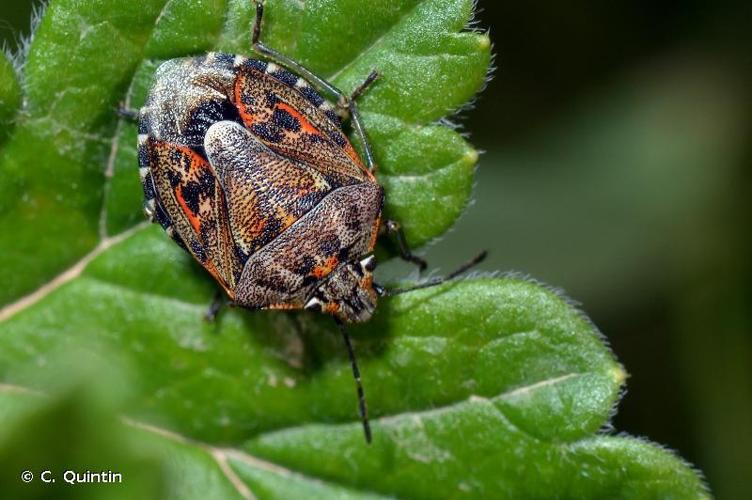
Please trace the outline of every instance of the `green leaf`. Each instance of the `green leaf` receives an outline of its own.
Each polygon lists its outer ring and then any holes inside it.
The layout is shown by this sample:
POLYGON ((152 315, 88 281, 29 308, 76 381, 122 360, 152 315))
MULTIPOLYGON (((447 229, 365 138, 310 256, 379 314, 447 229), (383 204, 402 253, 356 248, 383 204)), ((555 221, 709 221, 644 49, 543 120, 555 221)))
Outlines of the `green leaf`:
POLYGON ((2 144, 9 135, 14 125, 14 120, 21 102, 21 88, 17 78, 16 70, 8 56, 5 52, 0 51, 0 144, 2 144))
POLYGON ((0 224, 4 229, 0 234, 3 266, 14 272, 3 272, 0 303, 6 303, 35 288, 72 264, 95 246, 102 236, 103 202, 106 190, 105 180, 111 170, 108 160, 117 144, 113 139, 116 117, 114 112, 144 51, 163 3, 154 1, 134 3, 109 2, 106 9, 97 2, 61 0, 50 2, 36 31, 24 64, 24 111, 18 118, 14 133, 0 153, 0 224))
MULTIPOLYGON (((536 284, 514 278, 467 280, 383 300, 373 321, 353 329, 373 420, 374 444, 366 446, 357 416, 350 364, 328 318, 299 313, 224 311, 214 325, 200 319, 216 287, 203 270, 156 228, 139 225, 141 197, 135 155, 136 129, 113 114, 119 100, 134 108, 143 103, 153 72, 163 59, 215 50, 247 53, 252 6, 249 1, 149 1, 136 3, 52 0, 36 33, 24 66, 24 107, 0 156, 0 242, 3 270, 0 303, 14 302, 0 310, 0 464, 6 471, 19 469, 13 450, 29 450, 28 461, 43 467, 43 442, 57 440, 54 458, 59 465, 101 449, 128 464, 159 462, 167 491, 159 497, 237 498, 496 497, 706 497, 699 476, 670 452, 631 438, 594 435, 607 426, 626 375, 589 321, 558 295, 536 284), (82 431, 35 438, 31 431, 59 421, 82 431), (94 402, 74 389, 101 378, 94 402)), ((484 82, 490 58, 488 36, 462 31, 472 16, 472 0, 268 0, 264 41, 350 91, 374 68, 384 75, 360 103, 387 193, 386 214, 401 221, 413 246, 437 237, 454 222, 468 200, 477 154, 458 133, 438 121, 469 100, 484 82)), ((137 486, 145 496, 160 484, 149 472, 137 486)), ((16 481, 12 490, 32 497, 50 490, 19 489, 16 481)))
POLYGON ((136 375, 128 384, 134 394, 124 412, 144 432, 157 425, 179 454, 189 453, 205 474, 216 474, 218 449, 242 482, 260 497, 282 497, 327 486, 322 497, 339 492, 354 496, 363 492, 421 498, 447 494, 472 497, 491 490, 502 497, 544 496, 558 490, 568 497, 703 497, 703 488, 697 476, 677 458, 655 446, 629 438, 593 437, 606 423, 619 396, 625 374, 589 321, 554 293, 532 283, 513 278, 468 280, 383 300, 373 321, 354 330, 373 422, 374 444, 366 446, 357 417, 349 364, 330 321, 304 314, 224 312, 215 325, 200 320, 214 289, 195 264, 155 227, 141 230, 100 254, 75 278, 0 324, 0 373, 5 383, 47 391, 47 381, 23 366, 45 366, 59 349, 82 345, 99 357, 98 343, 117 353, 117 361, 103 365, 128 365, 136 375))
POLYGON ((106 411, 82 389, 51 398, 27 392, 19 388, 3 388, 0 392, 0 403, 3 415, 3 426, 0 432, 0 464, 5 472, 0 478, 0 487, 5 497, 17 499, 46 498, 66 499, 117 500, 132 498, 158 498, 164 494, 166 482, 160 470, 159 456, 154 452, 150 457, 144 451, 155 446, 143 439, 138 442, 120 428, 124 427, 115 415, 106 411), (95 484, 77 484, 73 486, 65 481, 67 471, 83 474, 87 471, 101 472, 111 470, 122 475, 123 483, 107 485, 95 484), (21 482, 21 471, 29 471, 33 475, 30 483, 21 482), (44 483, 40 477, 44 471, 48 471, 44 478, 54 483, 44 483))

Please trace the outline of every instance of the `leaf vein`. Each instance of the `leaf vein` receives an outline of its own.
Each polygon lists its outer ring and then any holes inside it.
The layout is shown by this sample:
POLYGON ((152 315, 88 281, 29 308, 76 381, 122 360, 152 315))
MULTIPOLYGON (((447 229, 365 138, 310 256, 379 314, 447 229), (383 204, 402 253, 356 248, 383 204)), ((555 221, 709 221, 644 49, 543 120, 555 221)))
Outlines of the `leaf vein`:
POLYGON ((143 222, 133 227, 114 236, 102 240, 95 248, 85 255, 73 265, 55 277, 32 292, 9 304, 0 309, 0 322, 4 322, 24 310, 34 305, 65 284, 79 277, 88 264, 105 251, 124 240, 133 234, 147 226, 148 222, 143 222))

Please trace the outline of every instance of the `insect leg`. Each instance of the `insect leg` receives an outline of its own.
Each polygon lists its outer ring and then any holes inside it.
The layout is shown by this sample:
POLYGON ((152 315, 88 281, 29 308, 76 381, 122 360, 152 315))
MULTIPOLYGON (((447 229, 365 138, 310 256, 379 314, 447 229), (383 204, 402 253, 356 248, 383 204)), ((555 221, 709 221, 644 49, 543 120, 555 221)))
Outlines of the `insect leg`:
POLYGON ((140 111, 126 108, 124 104, 121 102, 117 109, 117 113, 120 117, 125 119, 134 123, 138 121, 139 117, 139 112, 140 111))
POLYGON ((260 40, 261 28, 264 10, 264 0, 253 0, 256 6, 256 15, 252 32, 252 46, 255 51, 290 69, 294 72, 313 82, 331 97, 338 99, 342 97, 346 97, 339 89, 327 81, 319 77, 307 68, 299 63, 273 49, 266 46, 260 40))
POLYGON ((348 96, 331 83, 315 74, 304 66, 281 53, 263 44, 260 39, 264 8, 264 0, 253 0, 256 7, 256 15, 252 31, 252 47, 258 53, 289 69, 312 83, 321 91, 327 94, 337 102, 337 106, 348 111, 353 129, 361 144, 364 153, 366 166, 371 173, 376 169, 370 144, 367 137, 357 105, 355 101, 379 76, 376 71, 372 71, 362 84, 355 89, 352 94, 348 96))
POLYGON ((413 254, 412 253, 407 243, 401 226, 398 222, 391 220, 386 220, 384 226, 389 234, 394 236, 398 245, 400 256, 403 260, 416 264, 421 272, 427 268, 427 262, 423 259, 413 254))
POLYGON ((215 320, 218 313, 225 304, 225 296, 222 290, 218 288, 215 292, 213 299, 206 311, 204 315, 204 319, 209 322, 213 322, 215 320))
POLYGON ((364 94, 367 89, 379 78, 380 74, 376 70, 372 70, 368 76, 359 86, 355 88, 350 96, 350 100, 353 101, 357 100, 360 96, 364 94))
POLYGON ((370 172, 374 172, 376 168, 370 144, 364 129, 356 101, 350 98, 345 97, 344 100, 340 97, 339 103, 346 102, 346 106, 349 111, 351 124, 361 144, 365 158, 366 166, 370 172))
POLYGON ((372 440, 371 430, 368 415, 365 394, 362 386, 360 373, 350 338, 344 324, 339 320, 334 318, 341 332, 350 360, 354 379, 356 383, 360 416, 361 418, 366 442, 370 444, 372 440))

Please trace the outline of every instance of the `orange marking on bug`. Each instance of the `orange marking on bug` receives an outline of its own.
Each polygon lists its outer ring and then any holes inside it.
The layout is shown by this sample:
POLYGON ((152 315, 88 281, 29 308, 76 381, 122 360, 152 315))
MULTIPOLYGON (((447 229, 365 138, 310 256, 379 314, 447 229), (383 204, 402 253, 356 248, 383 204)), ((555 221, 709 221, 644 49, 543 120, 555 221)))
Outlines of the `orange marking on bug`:
POLYGON ((377 218, 373 227, 369 245, 368 250, 371 251, 374 249, 378 236, 381 223, 381 213, 377 218))
POLYGON ((322 136, 321 132, 301 113, 286 103, 281 102, 276 104, 276 108, 284 111, 290 114, 295 120, 299 122, 302 131, 308 134, 322 136))
POLYGON ((213 262, 207 259, 207 262, 202 264, 222 287, 228 295, 231 301, 235 299, 235 293, 231 290, 229 285, 220 274, 213 262))
POLYGON ((346 142, 343 148, 345 152, 348 156, 356 165, 359 169, 363 171, 367 175, 368 179, 375 182, 376 181, 375 177, 372 172, 367 169, 364 164, 361 158, 356 151, 347 137, 345 135, 345 140, 346 142))
POLYGON ((284 207, 278 206, 276 209, 276 215, 282 229, 286 229, 298 220, 294 215, 285 211, 284 207))
POLYGON ((330 302, 325 305, 323 309, 323 312, 330 314, 334 314, 338 312, 340 308, 339 304, 334 302, 330 302))
POLYGON ((248 127, 252 126, 255 120, 255 115, 250 112, 247 105, 242 102, 242 92, 245 81, 245 76, 241 74, 236 78, 234 88, 233 97, 234 103, 245 125, 248 127))
MULTIPOLYGON (((174 146, 176 150, 180 152, 190 159, 189 170, 187 176, 193 176, 197 177, 197 171, 201 169, 208 169, 214 176, 214 173, 207 161, 194 152, 191 148, 183 146, 174 146)), ((188 218, 190 223, 197 235, 200 235, 201 223, 200 215, 192 211, 188 206, 183 194, 183 185, 178 185, 174 191, 176 199, 182 210, 188 218)))
POLYGON ((181 208, 187 217, 196 234, 200 235, 201 222, 199 217, 189 208, 183 196, 182 191, 182 186, 178 186, 175 191, 176 198, 181 208))
POLYGON ((301 309, 302 307, 301 305, 295 304, 290 304, 282 303, 280 304, 273 304, 266 307, 263 309, 278 310, 288 310, 301 309))
POLYGON ((313 269, 312 273, 317 279, 321 279, 325 277, 331 273, 336 267, 340 263, 336 256, 332 256, 327 259, 323 265, 317 266, 313 269))
POLYGON ((361 159, 350 142, 346 139, 347 141, 344 147, 345 152, 356 164, 358 166, 364 170, 368 171, 363 164, 361 159))
POLYGON ((248 229, 249 236, 254 239, 258 237, 262 234, 267 222, 264 218, 257 218, 253 223, 248 229))
POLYGON ((372 289, 373 287, 373 279, 372 275, 369 275, 360 280, 360 286, 365 289, 372 289))

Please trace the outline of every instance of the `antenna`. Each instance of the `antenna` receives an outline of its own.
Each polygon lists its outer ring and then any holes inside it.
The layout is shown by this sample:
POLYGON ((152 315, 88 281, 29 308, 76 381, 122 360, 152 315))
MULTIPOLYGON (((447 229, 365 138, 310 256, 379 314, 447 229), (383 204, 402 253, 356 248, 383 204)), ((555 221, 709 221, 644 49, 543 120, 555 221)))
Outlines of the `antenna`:
POLYGON ((370 444, 372 440, 371 428, 368 417, 367 406, 360 373, 355 355, 349 335, 343 322, 335 317, 335 321, 337 324, 341 333, 350 359, 353 375, 356 384, 360 416, 361 418, 366 442, 370 444))

